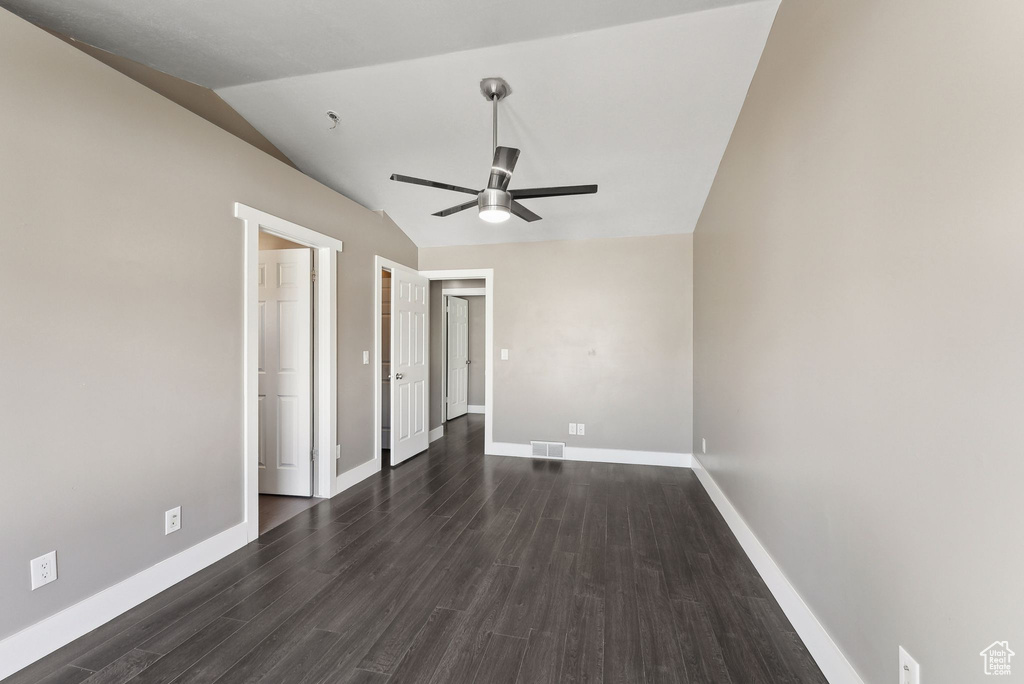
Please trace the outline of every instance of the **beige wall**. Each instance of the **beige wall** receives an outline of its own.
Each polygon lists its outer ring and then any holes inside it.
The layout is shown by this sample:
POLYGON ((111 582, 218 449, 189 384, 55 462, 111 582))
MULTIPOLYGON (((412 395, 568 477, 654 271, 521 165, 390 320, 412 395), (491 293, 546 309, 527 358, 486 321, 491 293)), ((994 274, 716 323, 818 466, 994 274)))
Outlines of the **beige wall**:
POLYGON ((867 683, 896 681, 899 643, 919 660, 927 684, 986 682, 979 652, 997 638, 1024 654, 1024 568, 1022 484, 1024 480, 1024 150, 1024 3, 1014 0, 965 3, 958 0, 784 0, 695 235, 695 445, 705 436, 710 453, 700 458, 867 683))
POLYGON ((0 550, 0 639, 242 521, 242 223, 232 217, 233 202, 242 202, 345 241, 339 258, 339 435, 344 469, 373 458, 373 369, 360 358, 373 344, 373 254, 416 266, 417 249, 396 226, 50 35, 0 9, 0 283, 0 550), (56 548, 60 580, 36 592, 29 591, 29 559, 56 548), (172 536, 163 535, 163 511, 182 505, 183 528, 172 536))
POLYGON ((295 165, 261 133, 211 89, 178 78, 120 56, 86 44, 55 32, 44 29, 51 34, 156 92, 290 166, 295 165))
POLYGON ((305 246, 275 235, 260 231, 258 237, 258 246, 259 250, 272 250, 289 249, 304 248, 305 246))
POLYGON ((468 350, 470 363, 468 373, 468 403, 472 406, 484 406, 486 399, 485 395, 486 307, 486 298, 482 296, 466 296, 468 313, 468 350))
POLYGON ((420 250, 420 269, 494 268, 494 439, 499 442, 527 443, 532 439, 565 441, 571 446, 666 452, 690 452, 692 391, 691 356, 691 235, 430 248, 420 250), (583 437, 569 437, 568 422, 585 422, 588 433, 583 437), (510 349, 509 361, 500 361, 499 349, 510 349))

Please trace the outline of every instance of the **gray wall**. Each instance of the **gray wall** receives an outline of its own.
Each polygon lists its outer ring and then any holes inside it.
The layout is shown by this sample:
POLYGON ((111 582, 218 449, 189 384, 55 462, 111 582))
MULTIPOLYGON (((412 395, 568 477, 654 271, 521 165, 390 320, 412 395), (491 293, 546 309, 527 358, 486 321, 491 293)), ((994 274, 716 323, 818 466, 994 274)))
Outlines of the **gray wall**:
POLYGON ((470 364, 468 372, 468 403, 472 406, 484 406, 486 399, 485 395, 486 305, 486 296, 470 296, 466 298, 468 305, 468 348, 470 364))
POLYGON ((710 453, 700 458, 867 683, 896 681, 899 643, 918 659, 928 684, 985 682, 979 652, 997 638, 1024 653, 1024 568, 1022 484, 1024 480, 1024 145, 1024 2, 1003 0, 967 4, 958 0, 850 1, 784 0, 695 235, 695 453, 706 436, 710 453))
POLYGON ((344 253, 339 256, 339 430, 345 469, 372 458, 372 366, 362 364, 361 351, 373 348, 373 254, 416 265, 417 249, 396 226, 50 35, 0 9, 0 244, 0 527, 0 639, 242 521, 242 223, 231 216, 237 200, 344 240, 344 253), (29 589, 29 559, 56 548, 60 580, 34 592, 29 589), (183 528, 171 536, 163 535, 163 512, 181 504, 183 528))
POLYGON ((494 438, 500 442, 528 443, 531 439, 560 440, 574 446, 689 453, 691 448, 692 363, 691 350, 691 235, 430 248, 420 249, 420 269, 494 268, 495 419, 494 438), (585 422, 587 435, 569 437, 568 422, 585 422), (500 361, 499 349, 510 348, 509 361, 500 361))

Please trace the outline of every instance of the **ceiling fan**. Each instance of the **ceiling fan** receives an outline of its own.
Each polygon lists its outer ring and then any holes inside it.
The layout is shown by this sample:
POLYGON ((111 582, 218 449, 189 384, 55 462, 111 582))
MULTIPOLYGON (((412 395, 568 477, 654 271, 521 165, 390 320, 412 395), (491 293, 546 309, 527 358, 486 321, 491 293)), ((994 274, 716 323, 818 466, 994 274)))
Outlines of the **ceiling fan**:
POLYGON ((497 223, 508 220, 513 214, 529 222, 540 220, 541 217, 521 204, 518 200, 597 193, 597 184, 517 189, 508 189, 512 174, 520 153, 520 149, 498 146, 497 142, 498 102, 512 93, 507 82, 500 78, 486 78, 481 81, 481 93, 492 103, 493 115, 493 160, 486 188, 479 190, 392 173, 390 180, 475 195, 474 200, 436 212, 433 216, 446 217, 477 205, 480 218, 488 222, 497 223))

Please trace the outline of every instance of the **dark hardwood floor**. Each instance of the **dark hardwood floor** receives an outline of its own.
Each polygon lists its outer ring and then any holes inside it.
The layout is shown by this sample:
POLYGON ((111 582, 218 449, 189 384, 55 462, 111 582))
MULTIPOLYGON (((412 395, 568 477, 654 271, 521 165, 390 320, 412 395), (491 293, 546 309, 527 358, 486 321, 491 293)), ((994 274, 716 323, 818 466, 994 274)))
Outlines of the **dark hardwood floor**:
POLYGON ((213 683, 503 683, 588 682, 592 683, 695 682, 737 684, 826 682, 691 470, 482 456, 483 416, 471 415, 447 423, 446 435, 422 455, 304 511, 243 548, 8 679, 9 683, 213 683))
POLYGON ((259 520, 258 529, 261 536, 292 518, 300 512, 320 503, 323 499, 312 497, 284 496, 260 494, 258 500, 258 508, 259 520))

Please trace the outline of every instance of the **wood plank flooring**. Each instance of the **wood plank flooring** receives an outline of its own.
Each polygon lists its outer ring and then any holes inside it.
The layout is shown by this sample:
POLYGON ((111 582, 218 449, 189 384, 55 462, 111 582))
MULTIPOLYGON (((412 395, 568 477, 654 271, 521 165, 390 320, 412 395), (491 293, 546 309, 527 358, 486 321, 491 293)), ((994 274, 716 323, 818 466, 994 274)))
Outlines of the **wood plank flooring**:
POLYGON ((826 682, 691 470, 482 456, 483 416, 471 415, 447 423, 445 436, 424 454, 296 515, 247 546, 9 678, 7 683, 201 683, 396 684, 400 682, 538 684, 554 682, 623 683, 805 684, 826 682))
POLYGON ((280 496, 276 495, 260 494, 258 500, 258 510, 259 518, 258 529, 261 536, 290 519, 302 511, 321 503, 323 499, 312 497, 280 496))

